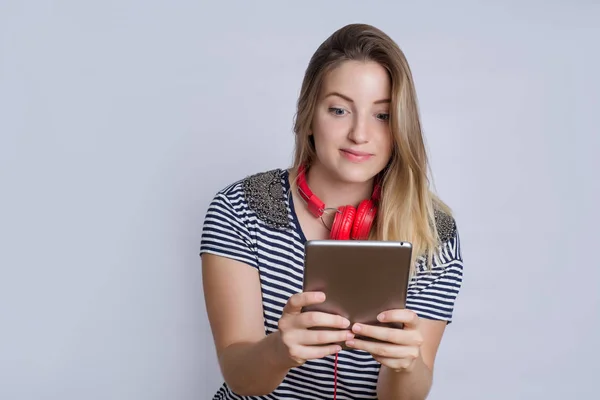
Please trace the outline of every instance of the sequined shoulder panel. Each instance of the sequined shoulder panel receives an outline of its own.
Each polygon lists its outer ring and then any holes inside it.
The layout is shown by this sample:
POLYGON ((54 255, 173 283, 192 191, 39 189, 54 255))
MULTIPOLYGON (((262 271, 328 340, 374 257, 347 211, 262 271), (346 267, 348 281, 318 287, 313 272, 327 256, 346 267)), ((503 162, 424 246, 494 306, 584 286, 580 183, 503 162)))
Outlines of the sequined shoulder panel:
POLYGON ((456 225, 455 221, 453 217, 441 211, 436 209, 434 212, 436 226, 440 240, 442 243, 447 241, 451 239, 455 236, 456 232, 456 225))
POLYGON ((252 209, 262 221, 271 226, 280 229, 284 229, 290 226, 290 222, 286 202, 286 196, 285 189, 282 182, 282 169, 275 169, 267 172, 262 172, 246 177, 243 181, 243 187, 246 200, 250 209, 252 209))

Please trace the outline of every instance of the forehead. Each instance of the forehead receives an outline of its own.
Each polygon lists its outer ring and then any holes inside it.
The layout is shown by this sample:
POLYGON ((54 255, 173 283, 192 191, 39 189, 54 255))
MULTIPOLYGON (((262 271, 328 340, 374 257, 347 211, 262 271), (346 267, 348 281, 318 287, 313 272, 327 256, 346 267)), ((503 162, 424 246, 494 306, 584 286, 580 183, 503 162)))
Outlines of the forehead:
POLYGON ((324 76, 321 95, 325 97, 328 93, 335 92, 341 93, 357 101, 363 100, 370 101, 375 101, 389 96, 391 91, 391 81, 388 73, 386 69, 378 63, 370 61, 345 61, 324 76))

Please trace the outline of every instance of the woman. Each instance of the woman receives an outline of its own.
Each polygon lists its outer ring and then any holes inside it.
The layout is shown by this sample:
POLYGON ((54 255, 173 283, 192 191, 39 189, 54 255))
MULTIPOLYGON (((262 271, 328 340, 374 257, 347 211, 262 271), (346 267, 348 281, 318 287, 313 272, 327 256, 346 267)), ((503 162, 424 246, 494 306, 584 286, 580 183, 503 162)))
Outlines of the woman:
MULTIPOLYGON (((431 388, 434 360, 446 326, 451 320, 455 300, 462 282, 462 261, 456 224, 448 208, 429 190, 427 174, 428 167, 411 72, 402 52, 386 34, 369 25, 353 24, 339 29, 318 48, 307 68, 298 102, 295 125, 296 147, 293 166, 288 170, 275 170, 257 173, 230 185, 218 192, 211 203, 205 219, 201 247, 205 301, 224 382, 214 399, 352 399, 356 398, 405 399, 425 398, 431 388), (405 310, 388 310, 382 314, 382 321, 404 323, 404 330, 353 324, 339 316, 313 312, 300 313, 301 307, 324 301, 324 293, 302 293, 303 252, 305 240, 337 238, 360 238, 360 224, 340 237, 339 226, 333 226, 339 206, 358 204, 372 196, 378 207, 372 227, 365 232, 370 239, 407 241, 413 244, 414 267, 405 310), (380 339, 386 343, 357 340, 354 336, 358 334, 380 339), (307 189, 316 196, 318 206, 306 196, 307 189), (335 344, 345 340, 350 350, 342 350, 335 344), (314 326, 331 329, 316 331, 307 329, 314 326)), ((342 218, 353 219, 346 210, 342 218)))

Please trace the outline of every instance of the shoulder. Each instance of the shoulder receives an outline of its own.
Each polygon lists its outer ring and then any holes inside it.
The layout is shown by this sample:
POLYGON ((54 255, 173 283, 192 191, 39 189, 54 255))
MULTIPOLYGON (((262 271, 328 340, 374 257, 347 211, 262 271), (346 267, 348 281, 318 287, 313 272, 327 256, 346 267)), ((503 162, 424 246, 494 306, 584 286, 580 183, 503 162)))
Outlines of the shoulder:
POLYGON ((438 234, 439 240, 442 243, 448 242, 457 236, 457 226, 455 218, 447 212, 439 208, 435 208, 434 213, 435 223, 438 234))
POLYGON ((421 258, 423 268, 431 255, 432 266, 433 270, 456 269, 462 270, 462 255, 459 234, 455 217, 449 212, 439 207, 434 209, 435 222, 438 238, 438 244, 437 249, 432 249, 432 253, 425 255, 421 258))
POLYGON ((446 207, 442 206, 434 206, 434 221, 437 234, 437 246, 427 250, 422 254, 417 257, 417 274, 425 273, 428 274, 433 271, 441 272, 449 268, 462 269, 462 255, 459 234, 456 219, 446 207))
POLYGON ((408 306, 424 318, 452 322, 455 301, 462 286, 463 276, 463 261, 456 220, 450 213, 438 208, 434 213, 439 245, 429 253, 424 254, 417 259, 417 268, 409 286, 409 297, 406 302, 408 306))
POLYGON ((242 218, 246 215, 251 214, 266 222, 270 225, 281 228, 287 227, 289 220, 286 199, 287 191, 285 177, 287 170, 278 168, 269 170, 252 173, 227 185, 218 191, 215 196, 212 202, 223 202, 228 203, 229 207, 234 211, 237 217, 242 218))
POLYGON ((246 197, 248 193, 252 193, 266 189, 270 189, 278 184, 282 186, 284 175, 286 171, 278 168, 265 171, 255 172, 249 174, 244 177, 231 182, 217 191, 217 196, 233 197, 238 196, 242 196, 246 197))

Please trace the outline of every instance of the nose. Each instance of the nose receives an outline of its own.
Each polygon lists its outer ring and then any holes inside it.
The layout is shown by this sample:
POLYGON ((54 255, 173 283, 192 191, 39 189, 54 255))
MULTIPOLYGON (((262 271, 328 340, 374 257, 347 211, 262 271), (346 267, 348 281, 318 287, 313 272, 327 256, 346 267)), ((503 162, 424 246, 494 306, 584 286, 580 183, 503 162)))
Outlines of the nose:
POLYGON ((349 133, 348 138, 352 141, 357 144, 363 144, 368 142, 368 130, 369 128, 367 123, 366 118, 357 116, 354 120, 349 133))

